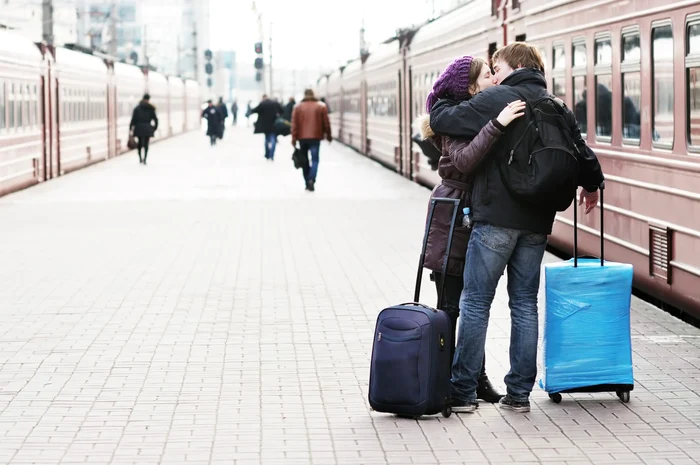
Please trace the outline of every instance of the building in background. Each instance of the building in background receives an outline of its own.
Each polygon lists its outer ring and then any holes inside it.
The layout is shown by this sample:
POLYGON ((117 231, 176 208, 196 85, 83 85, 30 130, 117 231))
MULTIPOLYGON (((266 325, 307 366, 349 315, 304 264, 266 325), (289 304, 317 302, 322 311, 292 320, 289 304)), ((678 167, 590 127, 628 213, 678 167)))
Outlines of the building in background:
MULTIPOLYGON (((43 19, 42 2, 38 0, 0 0, 0 28, 11 29, 35 42, 41 42, 43 37, 43 19)), ((74 42, 77 32, 77 23, 76 10, 77 0, 53 0, 54 38, 54 43, 59 44, 74 42)))

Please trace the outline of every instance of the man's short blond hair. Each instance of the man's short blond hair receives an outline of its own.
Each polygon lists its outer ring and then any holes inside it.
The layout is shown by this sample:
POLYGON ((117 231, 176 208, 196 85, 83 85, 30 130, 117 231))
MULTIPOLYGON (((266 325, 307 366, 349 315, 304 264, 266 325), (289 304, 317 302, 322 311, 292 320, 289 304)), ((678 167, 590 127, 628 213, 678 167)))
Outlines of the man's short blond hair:
POLYGON ((503 61, 513 69, 522 68, 532 68, 537 69, 543 72, 545 71, 544 65, 544 61, 538 49, 534 46, 524 42, 514 42, 497 50, 492 57, 492 65, 497 61, 503 61))

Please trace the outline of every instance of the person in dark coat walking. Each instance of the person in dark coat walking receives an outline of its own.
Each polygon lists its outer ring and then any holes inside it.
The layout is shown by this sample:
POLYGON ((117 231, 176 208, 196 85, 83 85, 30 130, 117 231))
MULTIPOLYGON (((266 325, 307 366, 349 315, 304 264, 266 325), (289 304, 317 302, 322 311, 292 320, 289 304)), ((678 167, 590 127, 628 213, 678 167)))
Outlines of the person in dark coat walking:
POLYGON ((263 95, 262 100, 258 106, 251 110, 251 114, 257 113, 258 117, 255 125, 254 134, 265 134, 265 158, 271 161, 274 161, 274 155, 277 142, 277 135, 275 131, 275 122, 278 116, 283 113, 283 109, 279 103, 268 98, 267 95, 263 95))
POLYGON ((223 101, 223 97, 220 97, 218 103, 216 107, 219 112, 221 122, 220 124, 220 128, 219 139, 223 139, 225 128, 225 119, 229 116, 227 108, 223 101))
POLYGON ((234 100, 231 109, 231 113, 233 122, 233 126, 236 126, 237 124, 238 105, 236 100, 234 100))
POLYGON ((283 118, 287 121, 291 122, 292 120, 293 111, 296 104, 295 98, 291 97, 290 98, 287 104, 284 109, 283 118))
POLYGON ((150 98, 150 94, 145 94, 140 102, 133 111, 132 118, 130 124, 130 131, 134 137, 138 139, 138 149, 139 162, 145 165, 149 149, 149 141, 157 129, 158 125, 158 120, 155 107, 149 103, 150 98), (154 121, 154 125, 150 124, 154 121))
POLYGON ((220 133, 222 121, 221 114, 218 109, 214 105, 210 99, 208 102, 208 107, 203 110, 202 115, 203 118, 207 119, 208 126, 206 135, 210 137, 210 142, 211 146, 215 145, 220 133))

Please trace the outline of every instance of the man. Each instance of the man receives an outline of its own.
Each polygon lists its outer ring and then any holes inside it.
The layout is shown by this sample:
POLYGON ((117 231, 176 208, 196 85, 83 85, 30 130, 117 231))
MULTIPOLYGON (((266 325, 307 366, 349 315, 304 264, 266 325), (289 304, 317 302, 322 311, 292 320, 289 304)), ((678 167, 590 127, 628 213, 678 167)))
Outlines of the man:
POLYGON ((233 127, 237 125, 237 119, 238 109, 237 100, 234 100, 232 104, 231 111, 233 123, 233 127))
POLYGON ((286 121, 290 121, 291 122, 293 111, 294 108, 296 104, 294 97, 290 97, 287 104, 284 109, 284 112, 283 117, 286 121))
POLYGON ((216 107, 219 113, 221 122, 220 125, 219 139, 223 139, 225 128, 225 121, 228 116, 228 111, 226 106, 223 101, 223 97, 220 97, 218 103, 216 107))
MULTIPOLYGON (((492 149, 475 177, 472 204, 474 226, 468 246, 464 279, 465 286, 460 301, 459 345, 453 362, 452 383, 453 410, 457 412, 472 412, 477 408, 476 391, 484 353, 489 313, 499 280, 507 265, 509 303, 511 318, 510 370, 504 379, 508 393, 500 402, 501 407, 519 412, 530 412, 529 396, 534 385, 537 372, 538 319, 537 304, 541 264, 548 236, 551 232, 556 211, 548 207, 526 204, 513 197, 500 176, 499 163, 502 168, 515 141, 507 133, 492 149)), ((497 51, 493 57, 494 83, 499 84, 480 93, 470 100, 457 105, 447 100, 441 100, 432 107, 429 124, 435 133, 471 139, 509 103, 518 100, 533 100, 547 95, 543 60, 536 48, 526 43, 516 42, 497 51)), ((597 205, 598 197, 597 189, 604 179, 598 160, 582 139, 578 124, 572 112, 564 107, 565 120, 571 129, 574 142, 578 150, 578 184, 583 187, 579 204, 585 201, 585 210, 588 214, 597 205)))
POLYGON ((267 95, 263 95, 260 104, 249 112, 252 114, 257 113, 258 117, 255 126, 254 133, 259 134, 261 133, 265 135, 265 157, 267 160, 274 161, 274 156, 277 140, 277 135, 274 128, 275 121, 278 116, 282 114, 283 110, 280 104, 273 100, 269 99, 267 95))
POLYGON ((315 189, 315 185, 318 168, 320 143, 324 136, 330 143, 332 140, 330 123, 326 106, 315 98, 313 90, 307 89, 304 94, 304 99, 294 109, 292 115, 292 144, 295 148, 298 140, 303 155, 302 160, 302 171, 306 185, 306 189, 313 192, 315 189), (309 166, 308 152, 311 151, 311 166, 309 166))
POLYGON ((219 136, 220 131, 222 122, 221 118, 221 114, 219 110, 213 105, 212 100, 208 100, 207 107, 203 110, 202 114, 202 118, 205 118, 207 121, 207 134, 210 138, 210 145, 212 146, 216 145, 216 141, 219 136))

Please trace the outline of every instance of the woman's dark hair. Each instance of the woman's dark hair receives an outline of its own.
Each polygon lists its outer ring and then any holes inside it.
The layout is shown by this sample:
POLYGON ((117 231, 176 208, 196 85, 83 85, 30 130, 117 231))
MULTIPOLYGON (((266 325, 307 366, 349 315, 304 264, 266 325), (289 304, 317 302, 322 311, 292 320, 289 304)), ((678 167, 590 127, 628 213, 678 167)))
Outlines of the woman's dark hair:
POLYGON ((147 92, 145 95, 144 93, 143 100, 146 101, 150 100, 150 96, 147 92))

